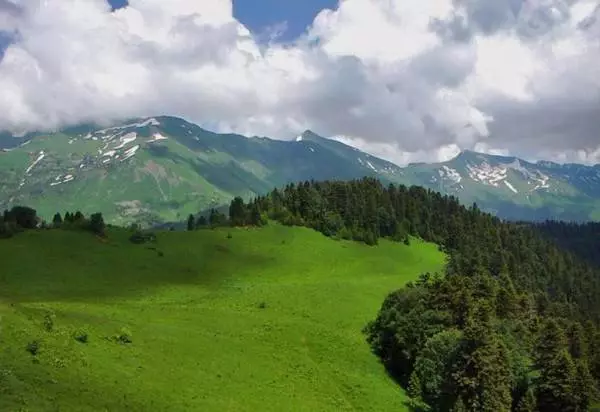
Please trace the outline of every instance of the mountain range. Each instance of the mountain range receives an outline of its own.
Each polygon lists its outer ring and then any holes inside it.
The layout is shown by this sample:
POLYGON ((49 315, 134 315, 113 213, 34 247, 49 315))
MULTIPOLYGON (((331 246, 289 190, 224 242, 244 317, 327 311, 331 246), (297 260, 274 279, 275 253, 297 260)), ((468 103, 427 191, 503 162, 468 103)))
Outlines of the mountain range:
POLYGON ((349 179, 371 176, 388 183, 422 186, 457 197, 465 204, 477 203, 480 208, 507 219, 522 220, 557 219, 583 221, 600 219, 600 166, 564 165, 548 162, 531 163, 514 157, 503 157, 465 151, 448 162, 431 164, 413 164, 401 167, 334 140, 306 131, 293 141, 274 140, 269 138, 213 133, 180 118, 162 116, 130 120, 107 128, 91 124, 72 127, 50 133, 30 133, 20 138, 0 132, 0 209, 23 203, 35 207, 42 216, 49 218, 58 211, 77 210, 87 213, 101 211, 109 222, 120 224, 137 222, 149 225, 182 220, 189 214, 228 204, 234 195, 249 198, 289 183, 306 180, 349 179))

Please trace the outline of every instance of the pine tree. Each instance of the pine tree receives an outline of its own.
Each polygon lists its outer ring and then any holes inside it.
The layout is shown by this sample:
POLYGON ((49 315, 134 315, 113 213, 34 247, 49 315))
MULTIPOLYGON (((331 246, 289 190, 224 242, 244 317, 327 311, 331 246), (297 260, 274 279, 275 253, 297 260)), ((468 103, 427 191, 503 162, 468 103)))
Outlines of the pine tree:
POLYGON ((532 389, 528 389, 519 401, 515 410, 515 412, 536 412, 537 408, 535 395, 532 389))
POLYGON ((59 227, 62 225, 63 221, 63 220, 60 213, 56 213, 53 218, 53 226, 55 227, 59 227))
POLYGON ((192 231, 196 228, 195 219, 193 214, 190 214, 187 221, 187 229, 188 231, 192 231))
POLYGON ((562 349, 548 363, 543 365, 538 379, 537 396, 537 405, 540 410, 546 412, 574 412, 577 410, 578 398, 575 392, 576 384, 576 368, 570 355, 566 349, 562 349))
POLYGON ((577 403, 578 411, 587 411, 589 408, 592 396, 594 392, 594 379, 590 372, 590 370, 586 361, 578 358, 575 362, 576 366, 576 373, 574 387, 574 393, 577 403))
POLYGON ((250 224, 254 226, 262 226, 262 217, 259 209, 257 204, 253 203, 250 208, 249 221, 250 224))
POLYGON ((412 399, 418 400, 422 400, 422 389, 420 380, 417 374, 413 371, 409 379, 408 394, 412 399))
POLYGON ((232 201, 230 205, 229 212, 230 221, 232 226, 241 226, 245 225, 246 221, 246 207, 242 198, 240 197, 235 197, 232 201))
POLYGON ((462 398, 460 397, 459 397, 454 404, 451 410, 451 412, 466 412, 468 411, 462 398))
POLYGON ((197 219, 196 225, 197 229, 199 227, 203 227, 207 226, 208 222, 206 217, 202 215, 197 219))
POLYGON ((474 314, 468 319, 465 331, 465 345, 464 352, 465 364, 460 373, 459 384, 461 388, 460 392, 464 397, 465 404, 469 409, 484 412, 510 412, 512 403, 511 390, 511 371, 509 365, 508 352, 504 344, 499 338, 491 325, 492 313, 493 309, 484 303, 480 303, 476 308, 474 314))
POLYGON ((95 213, 90 216, 90 221, 89 226, 91 231, 96 234, 102 236, 106 235, 105 234, 105 223, 103 217, 101 213, 95 213))
POLYGON ((574 359, 587 359, 588 351, 588 344, 585 332, 580 322, 573 322, 568 331, 569 351, 571 355, 574 359))

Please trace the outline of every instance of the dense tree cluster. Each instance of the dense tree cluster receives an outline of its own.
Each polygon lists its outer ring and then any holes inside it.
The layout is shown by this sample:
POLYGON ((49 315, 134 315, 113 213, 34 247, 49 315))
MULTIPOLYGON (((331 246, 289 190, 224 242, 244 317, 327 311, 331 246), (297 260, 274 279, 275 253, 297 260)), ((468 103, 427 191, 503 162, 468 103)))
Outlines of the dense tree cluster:
MULTIPOLYGON (((347 182, 328 181, 291 184, 251 202, 262 213, 285 224, 311 227, 327 235, 375 244, 383 237, 403 242, 412 237, 418 237, 438 244, 449 256, 445 274, 424 274, 419 281, 392 293, 387 297, 376 319, 365 328, 369 342, 394 377, 408 390, 414 408, 447 411, 588 411, 600 374, 600 335, 597 328, 600 311, 600 273, 539 235, 535 228, 526 225, 506 222, 480 211, 476 205, 465 209, 457 199, 417 187, 384 186, 375 179, 365 179, 347 182)), ((241 210, 237 203, 230 211, 241 210)))
POLYGON ((257 199, 247 203, 240 197, 235 197, 232 201, 229 207, 229 216, 228 216, 216 209, 211 209, 207 216, 201 215, 197 218, 193 215, 189 215, 187 222, 187 230, 189 231, 204 227, 235 226, 233 227, 248 226, 261 226, 267 223, 267 218, 260 211, 260 207, 257 199))
POLYGON ((5 238, 10 237, 19 231, 26 229, 35 229, 41 222, 35 210, 31 208, 22 206, 16 206, 9 210, 5 210, 0 218, 0 238, 5 238))
POLYGON ((562 248, 570 251, 577 256, 596 266, 600 267, 600 222, 577 223, 556 221, 547 221, 536 225, 535 223, 534 228, 562 248))
POLYGON ((86 218, 80 211, 72 212, 66 212, 63 219, 60 213, 56 213, 53 217, 51 226, 49 225, 37 215, 37 211, 31 208, 22 206, 16 206, 9 210, 5 210, 0 219, 0 237, 10 237, 16 233, 23 230, 41 228, 41 229, 58 228, 68 228, 88 230, 100 236, 104 236, 106 226, 103 217, 101 213, 95 213, 86 218))

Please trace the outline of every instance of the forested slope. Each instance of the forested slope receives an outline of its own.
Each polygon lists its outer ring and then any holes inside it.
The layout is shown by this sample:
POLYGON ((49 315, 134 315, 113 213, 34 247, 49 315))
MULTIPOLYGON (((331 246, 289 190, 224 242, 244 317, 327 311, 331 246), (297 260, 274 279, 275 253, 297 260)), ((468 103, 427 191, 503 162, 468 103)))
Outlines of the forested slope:
POLYGON ((581 224, 568 222, 554 221, 548 221, 534 225, 534 227, 550 240, 554 241, 557 245, 594 265, 600 267, 600 223, 596 222, 589 222, 581 224))
POLYGON ((423 275, 419 281, 392 293, 385 299, 378 316, 366 329, 369 343, 396 379, 410 391, 414 407, 444 411, 583 411, 588 409, 597 387, 596 381, 600 376, 600 338, 597 328, 600 310, 600 273, 544 238, 533 228, 521 224, 507 223, 480 211, 476 205, 466 209, 454 198, 416 187, 384 186, 373 178, 347 182, 307 182, 289 185, 257 199, 245 208, 232 208, 232 218, 241 221, 259 211, 290 225, 307 225, 327 235, 360 240, 373 245, 382 237, 409 242, 411 235, 438 243, 450 256, 445 273, 423 275))

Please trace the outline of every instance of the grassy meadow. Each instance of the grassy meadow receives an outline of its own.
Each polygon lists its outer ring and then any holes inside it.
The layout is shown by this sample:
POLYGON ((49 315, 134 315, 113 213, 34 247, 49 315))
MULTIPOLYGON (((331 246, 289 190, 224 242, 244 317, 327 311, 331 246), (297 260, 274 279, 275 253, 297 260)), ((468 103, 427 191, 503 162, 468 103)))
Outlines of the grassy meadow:
POLYGON ((113 228, 105 241, 86 233, 59 230, 26 232, 0 242, 0 411, 402 411, 404 407, 402 390, 393 383, 370 350, 360 329, 375 316, 385 296, 425 271, 441 270, 445 259, 435 245, 413 241, 411 246, 383 241, 376 248, 353 242, 334 241, 306 228, 289 228, 274 224, 261 229, 224 229, 189 232, 160 232, 155 245, 134 245, 128 241, 129 232, 113 228), (122 343, 113 337, 129 335, 131 343, 122 343))

